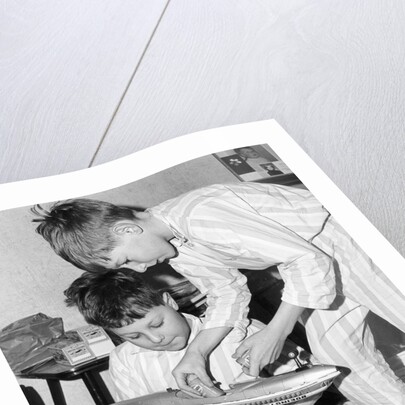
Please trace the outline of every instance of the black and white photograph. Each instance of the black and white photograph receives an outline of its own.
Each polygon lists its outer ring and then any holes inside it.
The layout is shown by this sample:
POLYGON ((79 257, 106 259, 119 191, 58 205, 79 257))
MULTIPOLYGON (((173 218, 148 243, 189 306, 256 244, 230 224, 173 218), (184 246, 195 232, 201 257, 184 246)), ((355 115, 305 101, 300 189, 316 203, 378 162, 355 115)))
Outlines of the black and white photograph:
MULTIPOLYGON (((271 183, 240 180, 218 159, 229 154, 229 149, 188 161, 123 186, 83 197, 34 205, 0 212, 2 264, 0 294, 4 314, 0 328, 0 345, 30 403, 67 403, 77 397, 82 404, 160 404, 249 403, 253 402, 339 405, 350 399, 366 402, 370 396, 400 403, 403 393, 405 347, 404 343, 403 294, 372 261, 298 178, 293 185, 286 185, 282 178, 271 183)), ((267 144, 232 149, 240 154, 244 150, 255 160, 258 153, 269 161, 260 165, 270 173, 287 167, 267 144)))

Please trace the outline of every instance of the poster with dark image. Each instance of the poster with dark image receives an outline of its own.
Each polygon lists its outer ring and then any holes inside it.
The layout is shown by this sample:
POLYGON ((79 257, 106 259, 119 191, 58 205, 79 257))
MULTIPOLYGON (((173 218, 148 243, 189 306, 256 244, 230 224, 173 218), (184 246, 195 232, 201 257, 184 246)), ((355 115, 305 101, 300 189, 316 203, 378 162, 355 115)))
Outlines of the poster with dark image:
POLYGON ((267 172, 270 176, 279 175, 283 174, 283 172, 278 169, 273 163, 267 163, 269 164, 265 164, 261 165, 267 172))
POLYGON ((241 181, 249 181, 273 183, 288 185, 292 185, 300 183, 299 179, 292 172, 288 167, 266 143, 262 145, 250 145, 229 150, 213 154, 217 159, 241 181))
POLYGON ((236 174, 241 175, 248 173, 254 172, 254 169, 246 163, 246 161, 241 158, 238 154, 234 154, 234 155, 227 156, 223 158, 221 158, 222 162, 227 166, 231 167, 236 174))

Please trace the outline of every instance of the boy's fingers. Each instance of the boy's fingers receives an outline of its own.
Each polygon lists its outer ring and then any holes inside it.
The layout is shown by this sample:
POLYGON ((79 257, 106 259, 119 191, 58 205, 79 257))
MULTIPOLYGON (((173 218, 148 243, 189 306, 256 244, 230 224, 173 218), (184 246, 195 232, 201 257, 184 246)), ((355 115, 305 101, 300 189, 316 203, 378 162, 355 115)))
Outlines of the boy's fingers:
POLYGON ((180 386, 178 387, 182 390, 181 391, 185 392, 195 398, 201 397, 201 393, 200 393, 196 390, 195 390, 186 384, 185 386, 181 387, 180 386))
POLYGON ((255 361, 250 358, 249 365, 250 366, 245 365, 242 369, 244 373, 249 375, 252 376, 258 376, 260 371, 260 365, 258 361, 255 361))
POLYGON ((243 366, 242 369, 243 373, 247 375, 251 375, 250 372, 250 368, 249 368, 245 366, 243 366))
MULTIPOLYGON (((187 379, 188 373, 173 372, 173 375, 179 388, 180 389, 194 397, 201 397, 201 393, 194 389, 188 384, 187 379)), ((206 373, 202 370, 194 370, 193 373, 198 377, 201 382, 208 387, 214 387, 213 383, 206 373)))
POLYGON ((251 367, 243 366, 242 369, 243 373, 248 374, 246 375, 257 377, 259 374, 259 369, 258 367, 254 367, 250 366, 251 367))
POLYGON ((194 397, 199 397, 202 395, 192 388, 188 385, 186 380, 187 374, 181 374, 177 375, 173 374, 179 389, 189 394, 194 397))
POLYGON ((245 367, 242 368, 243 372, 251 376, 257 377, 259 374, 259 367, 257 366, 251 365, 249 368, 245 367))
POLYGON ((250 367, 250 358, 248 354, 248 352, 246 352, 245 355, 242 356, 236 359, 236 362, 241 365, 246 367, 250 367))
POLYGON ((206 373, 198 372, 196 371, 194 374, 200 379, 202 383, 209 387, 213 387, 214 385, 212 381, 208 376, 206 373))
POLYGON ((202 396, 199 392, 195 391, 190 388, 190 389, 186 391, 187 390, 183 389, 181 391, 185 392, 190 396, 194 398, 201 398, 202 396))
POLYGON ((249 348, 245 345, 242 343, 235 351, 233 355, 232 354, 232 358, 240 358, 244 356, 249 350, 249 348))

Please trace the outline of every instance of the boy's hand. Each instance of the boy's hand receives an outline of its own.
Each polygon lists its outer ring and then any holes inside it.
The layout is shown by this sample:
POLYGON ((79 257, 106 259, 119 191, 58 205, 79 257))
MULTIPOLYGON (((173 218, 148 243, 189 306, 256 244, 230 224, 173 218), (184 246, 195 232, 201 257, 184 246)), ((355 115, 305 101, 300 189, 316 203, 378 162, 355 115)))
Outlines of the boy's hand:
POLYGON ((172 372, 178 386, 181 390, 191 394, 201 396, 198 392, 190 387, 187 383, 187 374, 195 374, 200 379, 202 383, 209 387, 213 387, 214 385, 209 377, 208 377, 206 369, 207 365, 207 358, 214 349, 230 331, 233 328, 227 327, 218 327, 200 331, 198 334, 190 344, 183 358, 172 372))
POLYGON ((282 302, 270 323, 262 330, 244 340, 242 344, 237 349, 233 355, 237 362, 243 364, 244 357, 249 356, 249 367, 243 365, 243 372, 249 375, 258 376, 260 372, 265 366, 274 362, 280 355, 286 339, 288 335, 292 332, 294 326, 304 309, 300 307, 284 302, 282 302))
POLYGON ((209 387, 213 387, 214 386, 211 380, 208 376, 206 370, 206 360, 201 354, 194 352, 186 352, 183 358, 180 362, 175 368, 172 373, 177 382, 178 386, 182 391, 186 392, 194 397, 199 397, 202 395, 197 391, 190 387, 187 383, 187 378, 189 374, 195 374, 203 383, 209 387))
POLYGON ((274 362, 280 355, 286 339, 282 333, 280 337, 278 331, 273 331, 270 323, 267 327, 244 340, 235 352, 233 356, 239 364, 243 365, 243 373, 256 377, 265 366, 274 362), (248 355, 249 360, 248 364, 244 361, 248 355))

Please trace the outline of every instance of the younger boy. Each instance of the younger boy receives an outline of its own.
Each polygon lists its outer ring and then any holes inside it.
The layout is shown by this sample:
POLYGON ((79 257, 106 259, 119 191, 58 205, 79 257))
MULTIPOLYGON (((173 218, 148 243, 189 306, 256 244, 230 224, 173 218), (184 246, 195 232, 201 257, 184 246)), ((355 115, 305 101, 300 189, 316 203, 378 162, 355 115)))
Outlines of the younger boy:
MULTIPOLYGON (((182 358, 190 340, 194 338, 201 328, 202 323, 200 319, 188 314, 177 312, 178 306, 168 293, 161 293, 148 286, 138 274, 130 270, 124 269, 102 273, 85 273, 73 282, 65 292, 67 304, 71 306, 76 305, 86 321, 109 330, 126 341, 115 349, 110 356, 110 373, 116 392, 116 401, 124 400, 164 390, 169 387, 176 388, 176 383, 171 373, 172 370, 182 358)), ((209 368, 213 378, 221 384, 221 389, 228 389, 229 385, 253 379, 242 372, 241 366, 231 357, 241 340, 236 329, 214 350, 209 359, 209 368)), ((308 358, 308 354, 288 340, 279 362, 268 368, 267 372, 278 374, 296 369, 295 363, 286 355, 293 350, 299 350, 301 359, 308 358)), ((248 327, 248 336, 265 326, 254 319, 248 327)), ((299 404, 312 404, 316 399, 311 399, 299 404)))

